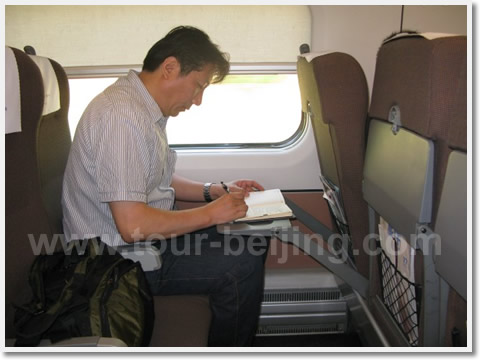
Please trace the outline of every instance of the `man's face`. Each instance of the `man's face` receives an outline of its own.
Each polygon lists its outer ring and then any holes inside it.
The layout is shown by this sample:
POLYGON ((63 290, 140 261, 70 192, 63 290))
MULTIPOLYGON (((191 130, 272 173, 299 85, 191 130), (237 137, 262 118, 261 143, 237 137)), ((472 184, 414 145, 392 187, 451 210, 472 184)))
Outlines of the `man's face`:
POLYGON ((207 86, 209 85, 212 78, 213 69, 213 65, 207 65, 200 71, 193 71, 186 75, 182 75, 179 71, 171 81, 169 88, 168 104, 167 104, 166 109, 162 109, 165 116, 169 116, 176 117, 180 112, 188 110, 193 105, 199 106, 202 102, 203 93, 207 86))

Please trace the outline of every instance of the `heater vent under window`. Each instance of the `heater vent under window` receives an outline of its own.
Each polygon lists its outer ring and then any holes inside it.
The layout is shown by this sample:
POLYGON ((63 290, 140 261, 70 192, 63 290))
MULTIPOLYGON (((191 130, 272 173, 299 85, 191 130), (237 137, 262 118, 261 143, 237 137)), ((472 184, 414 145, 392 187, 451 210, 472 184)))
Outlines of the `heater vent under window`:
POLYGON ((348 319, 348 309, 346 301, 342 296, 334 275, 323 267, 307 269, 266 269, 265 286, 257 336, 262 336, 308 334, 324 334, 343 333, 347 331, 348 319))

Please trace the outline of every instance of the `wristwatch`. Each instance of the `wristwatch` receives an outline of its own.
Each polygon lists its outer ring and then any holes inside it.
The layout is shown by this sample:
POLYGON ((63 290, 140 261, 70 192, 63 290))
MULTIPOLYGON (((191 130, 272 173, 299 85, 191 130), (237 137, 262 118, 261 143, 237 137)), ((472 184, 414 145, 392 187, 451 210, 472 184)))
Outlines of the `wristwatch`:
POLYGON ((206 202, 210 202, 213 201, 213 200, 210 195, 210 187, 215 183, 205 183, 203 187, 203 195, 206 202))

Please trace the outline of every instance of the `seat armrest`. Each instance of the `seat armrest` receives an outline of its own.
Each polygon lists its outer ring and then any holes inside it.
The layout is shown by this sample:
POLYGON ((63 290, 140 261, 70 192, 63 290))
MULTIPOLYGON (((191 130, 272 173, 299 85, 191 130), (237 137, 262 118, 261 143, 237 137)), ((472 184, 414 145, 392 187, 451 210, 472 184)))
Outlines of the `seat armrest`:
POLYGON ((131 244, 117 247, 117 251, 125 258, 130 259, 141 264, 143 271, 151 271, 156 270, 161 268, 162 261, 161 260, 161 252, 159 248, 155 245, 155 242, 138 242, 131 244))
POLYGON ((96 336, 87 336, 85 337, 77 337, 65 340, 60 341, 53 344, 48 340, 42 340, 39 346, 44 347, 44 346, 51 347, 49 346, 56 347, 127 347, 127 345, 121 340, 117 338, 104 337, 96 336))
MULTIPOLYGON (((127 345, 121 340, 117 338, 104 337, 96 336, 87 336, 83 337, 76 337, 60 341, 53 344, 51 342, 49 339, 45 339, 41 340, 39 346, 42 347, 127 347, 127 345)), ((5 339, 5 347, 15 347, 15 339, 5 339)))

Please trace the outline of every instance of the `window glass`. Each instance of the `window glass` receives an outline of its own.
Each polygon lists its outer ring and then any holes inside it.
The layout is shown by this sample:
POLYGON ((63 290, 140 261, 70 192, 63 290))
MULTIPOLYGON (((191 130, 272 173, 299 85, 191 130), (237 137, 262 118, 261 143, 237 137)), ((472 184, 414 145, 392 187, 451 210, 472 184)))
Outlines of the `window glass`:
POLYGON ((70 132, 72 137, 73 138, 77 125, 83 112, 92 99, 100 93, 106 88, 118 79, 118 77, 107 77, 105 78, 89 78, 69 79, 70 96, 69 113, 68 115, 69 119, 70 132))
POLYGON ((167 127, 169 142, 173 144, 235 144, 276 143, 284 141, 293 135, 299 127, 301 116, 300 98, 297 77, 293 74, 265 74, 263 75, 230 75, 222 83, 209 86, 204 93, 202 105, 196 106, 174 118, 169 119, 167 127))
MULTIPOLYGON (((220 84, 212 84, 205 90, 201 106, 192 106, 189 110, 169 119, 167 126, 167 133, 170 145, 220 145, 227 146, 231 144, 267 144, 283 142, 293 136, 299 128, 301 119, 301 108, 297 77, 295 74, 241 74, 230 75, 220 84)), ((70 79, 71 101, 69 116, 72 135, 85 108, 92 99, 105 88, 117 79, 112 78, 92 78, 70 79)))

